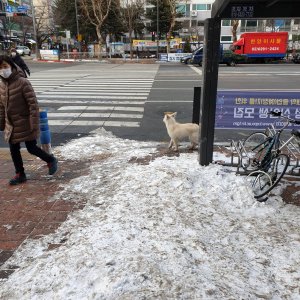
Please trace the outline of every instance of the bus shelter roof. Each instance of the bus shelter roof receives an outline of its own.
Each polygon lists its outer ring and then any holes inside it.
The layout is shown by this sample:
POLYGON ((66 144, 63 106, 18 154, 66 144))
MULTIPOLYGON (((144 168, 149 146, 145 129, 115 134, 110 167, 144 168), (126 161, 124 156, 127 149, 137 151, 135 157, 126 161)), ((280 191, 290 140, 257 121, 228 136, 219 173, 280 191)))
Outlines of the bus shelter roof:
POLYGON ((300 15, 300 0, 235 0, 216 0, 212 7, 212 11, 211 18, 232 19, 257 19, 280 18, 298 18, 300 15))

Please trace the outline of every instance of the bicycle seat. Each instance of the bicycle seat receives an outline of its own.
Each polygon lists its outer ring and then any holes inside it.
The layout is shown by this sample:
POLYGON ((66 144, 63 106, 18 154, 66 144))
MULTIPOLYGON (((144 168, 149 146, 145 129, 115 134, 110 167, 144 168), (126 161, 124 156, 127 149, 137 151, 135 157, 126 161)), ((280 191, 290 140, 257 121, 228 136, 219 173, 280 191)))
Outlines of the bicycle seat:
POLYGON ((297 137, 298 138, 300 138, 300 131, 299 131, 295 129, 293 129, 291 133, 293 135, 297 137))

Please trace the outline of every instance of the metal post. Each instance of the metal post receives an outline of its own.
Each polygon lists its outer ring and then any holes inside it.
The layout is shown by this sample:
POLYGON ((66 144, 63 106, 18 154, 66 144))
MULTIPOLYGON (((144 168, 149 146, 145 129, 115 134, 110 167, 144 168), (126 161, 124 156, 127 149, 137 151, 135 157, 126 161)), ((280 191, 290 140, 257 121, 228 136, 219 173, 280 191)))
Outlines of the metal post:
POLYGON ((199 123, 200 116, 200 112, 201 94, 201 87, 194 87, 194 91, 193 106, 193 110, 192 123, 200 124, 199 123))
POLYGON ((78 16, 77 1, 78 0, 74 0, 75 4, 75 8, 76 20, 77 36, 77 41, 79 42, 79 56, 81 52, 81 41, 78 40, 79 38, 79 27, 78 16))
POLYGON ((214 135, 215 123, 216 99, 217 95, 218 75, 220 44, 221 20, 216 18, 210 18, 205 20, 204 43, 203 72, 203 83, 200 108, 200 122, 199 159, 200 165, 207 165, 212 162, 213 154, 214 135))
POLYGON ((65 30, 66 36, 66 43, 67 57, 69 60, 69 44, 68 46, 69 41, 68 34, 68 30, 65 30))
POLYGON ((157 59, 159 59, 159 0, 157 0, 157 59))
POLYGON ((35 13, 35 9, 33 5, 33 0, 30 0, 31 9, 32 17, 33 27, 35 43, 35 48, 36 58, 39 59, 38 44, 37 33, 36 24, 35 13))

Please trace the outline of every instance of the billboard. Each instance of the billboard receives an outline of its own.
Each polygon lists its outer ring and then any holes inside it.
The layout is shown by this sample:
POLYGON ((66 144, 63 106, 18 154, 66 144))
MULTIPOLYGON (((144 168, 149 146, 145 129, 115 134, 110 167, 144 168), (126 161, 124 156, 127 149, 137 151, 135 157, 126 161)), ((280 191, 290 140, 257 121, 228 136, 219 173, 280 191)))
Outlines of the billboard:
MULTIPOLYGON (((268 91, 218 91, 217 96, 215 127, 219 129, 223 128, 226 129, 235 129, 239 128, 244 129, 264 129, 278 118, 267 114, 271 111, 281 111, 283 115, 288 116, 293 119, 300 120, 300 92, 268 91)), ((300 126, 294 125, 295 127, 300 128, 300 126)))

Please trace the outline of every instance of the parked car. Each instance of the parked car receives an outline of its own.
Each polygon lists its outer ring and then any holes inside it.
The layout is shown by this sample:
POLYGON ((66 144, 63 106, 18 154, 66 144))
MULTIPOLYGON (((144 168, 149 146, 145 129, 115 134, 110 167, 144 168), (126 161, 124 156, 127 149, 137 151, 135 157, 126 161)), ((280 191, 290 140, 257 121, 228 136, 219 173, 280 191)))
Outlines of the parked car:
POLYGON ((182 63, 189 64, 192 57, 192 54, 187 55, 180 58, 180 62, 182 63))
POLYGON ((296 54, 292 57, 292 61, 297 64, 300 64, 300 54, 298 54, 300 53, 296 54))
POLYGON ((16 50, 19 54, 23 56, 25 55, 29 55, 29 56, 31 55, 31 51, 30 48, 29 48, 26 46, 18 46, 17 45, 16 50))
MULTIPOLYGON (((247 57, 243 55, 236 54, 232 51, 230 50, 226 50, 223 48, 223 44, 220 44, 219 63, 221 64, 225 64, 229 66, 234 66, 238 63, 245 63, 247 59, 247 57)), ((202 67, 203 53, 203 48, 201 48, 194 52, 191 59, 191 63, 193 64, 197 64, 202 67)))

